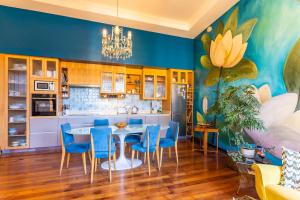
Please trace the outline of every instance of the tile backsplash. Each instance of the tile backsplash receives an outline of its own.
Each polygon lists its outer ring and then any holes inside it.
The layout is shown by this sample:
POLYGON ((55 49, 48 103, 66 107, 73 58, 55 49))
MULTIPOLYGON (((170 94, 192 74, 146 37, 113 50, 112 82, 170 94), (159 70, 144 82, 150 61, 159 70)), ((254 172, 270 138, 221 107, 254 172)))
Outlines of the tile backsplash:
POLYGON ((116 114, 119 112, 124 112, 124 108, 130 108, 134 106, 137 106, 139 110, 139 113, 150 113, 151 109, 151 101, 152 103, 152 107, 154 112, 161 110, 162 106, 162 100, 140 100, 140 95, 126 95, 125 99, 107 98, 100 98, 100 88, 76 87, 70 87, 70 97, 67 99, 63 99, 63 105, 69 107, 66 112, 65 115, 80 114, 98 114, 102 115, 116 114))

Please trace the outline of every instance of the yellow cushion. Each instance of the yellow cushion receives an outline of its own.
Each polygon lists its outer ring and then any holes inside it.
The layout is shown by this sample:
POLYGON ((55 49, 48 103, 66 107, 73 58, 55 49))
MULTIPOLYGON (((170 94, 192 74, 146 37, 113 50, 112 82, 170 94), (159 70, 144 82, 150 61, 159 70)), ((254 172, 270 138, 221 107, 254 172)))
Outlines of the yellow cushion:
POLYGON ((300 200, 300 191, 292 189, 278 185, 269 185, 265 187, 265 189, 266 195, 268 200, 300 200))

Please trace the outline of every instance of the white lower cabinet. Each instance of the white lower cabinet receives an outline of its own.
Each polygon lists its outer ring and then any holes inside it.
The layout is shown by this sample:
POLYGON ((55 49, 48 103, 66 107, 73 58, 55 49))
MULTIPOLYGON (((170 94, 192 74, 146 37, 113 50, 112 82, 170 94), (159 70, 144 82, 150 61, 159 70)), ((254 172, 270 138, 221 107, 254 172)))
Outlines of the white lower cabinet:
MULTIPOLYGON (((137 114, 139 115, 135 115, 103 116, 72 116, 56 117, 34 118, 36 117, 30 119, 30 148, 45 147, 61 146, 61 124, 70 123, 72 128, 89 127, 93 126, 94 120, 97 119, 108 119, 111 126, 118 122, 128 122, 130 118, 139 118, 143 119, 144 124, 159 124, 162 126, 167 126, 171 118, 170 115, 159 115, 161 114, 153 115, 149 115, 137 114)), ((75 141, 89 141, 91 137, 87 136, 75 136, 75 141)), ((160 136, 164 137, 165 133, 166 132, 162 131, 160 136)))
POLYGON ((58 135, 58 118, 54 117, 47 117, 43 118, 31 118, 30 121, 30 148, 44 147, 48 147, 59 146, 58 135))
POLYGON ((57 134, 57 132, 31 132, 30 135, 30 148, 47 147, 52 147, 59 146, 57 134))

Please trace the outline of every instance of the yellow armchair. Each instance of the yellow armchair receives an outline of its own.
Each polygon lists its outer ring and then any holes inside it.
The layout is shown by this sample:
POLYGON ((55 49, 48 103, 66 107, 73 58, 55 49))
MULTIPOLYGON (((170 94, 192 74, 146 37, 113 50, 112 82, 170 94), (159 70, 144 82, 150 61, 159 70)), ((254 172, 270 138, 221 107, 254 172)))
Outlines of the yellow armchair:
POLYGON ((272 165, 260 164, 255 164, 251 167, 255 172, 255 187, 259 197, 262 200, 300 200, 300 191, 287 188, 280 185, 281 167, 272 165))

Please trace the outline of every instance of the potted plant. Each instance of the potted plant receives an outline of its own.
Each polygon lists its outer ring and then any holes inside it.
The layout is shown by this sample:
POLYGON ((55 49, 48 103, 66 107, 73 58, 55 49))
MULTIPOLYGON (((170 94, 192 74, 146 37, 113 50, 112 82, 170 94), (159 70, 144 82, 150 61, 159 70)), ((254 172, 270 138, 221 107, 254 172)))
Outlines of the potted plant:
POLYGON ((233 142, 235 146, 241 147, 241 152, 244 157, 253 158, 255 153, 255 146, 247 143, 244 139, 244 134, 246 129, 250 129, 263 130, 264 128, 263 122, 258 117, 260 110, 261 105, 259 101, 254 97, 253 87, 249 85, 243 85, 239 86, 230 86, 226 87, 221 91, 218 99, 212 107, 210 108, 209 113, 217 116, 219 120, 218 127, 221 133, 229 134, 228 135, 230 145, 233 142))

